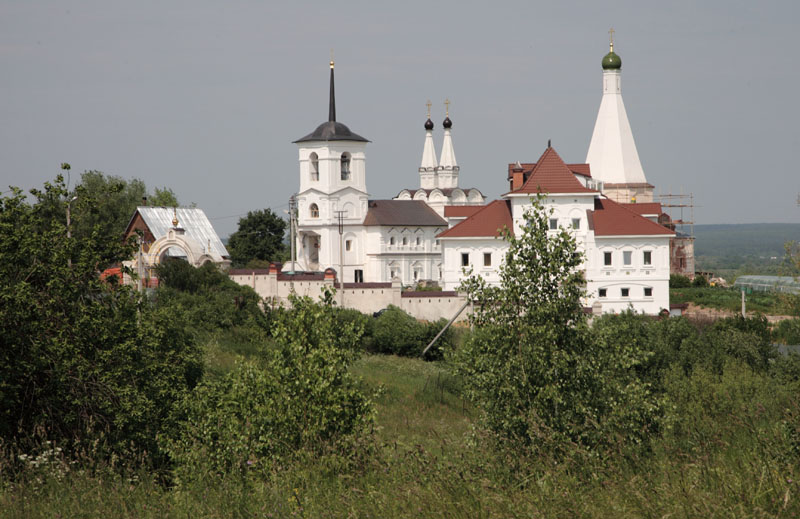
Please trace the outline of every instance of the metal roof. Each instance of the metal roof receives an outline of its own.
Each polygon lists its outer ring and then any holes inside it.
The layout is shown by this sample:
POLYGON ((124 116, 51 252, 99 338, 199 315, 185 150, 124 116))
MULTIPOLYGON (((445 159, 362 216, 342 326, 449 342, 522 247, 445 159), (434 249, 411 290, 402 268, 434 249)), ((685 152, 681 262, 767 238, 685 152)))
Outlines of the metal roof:
MULTIPOLYGON (((166 235, 169 230, 173 228, 173 216, 177 214, 178 226, 185 230, 185 235, 196 241, 206 249, 211 255, 226 258, 230 256, 228 252, 202 209, 196 208, 181 208, 140 206, 136 209, 142 217, 153 236, 158 239, 166 235)), ((184 252, 174 247, 167 252, 171 256, 184 256, 184 252)))

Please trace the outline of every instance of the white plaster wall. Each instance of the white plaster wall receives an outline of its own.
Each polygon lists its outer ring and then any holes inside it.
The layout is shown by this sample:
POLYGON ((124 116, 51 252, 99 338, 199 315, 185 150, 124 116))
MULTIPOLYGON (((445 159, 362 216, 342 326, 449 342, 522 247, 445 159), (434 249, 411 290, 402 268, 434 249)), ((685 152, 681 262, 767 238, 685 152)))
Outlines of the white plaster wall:
POLYGON ((464 277, 462 262, 462 253, 469 253, 469 265, 474 273, 482 276, 489 284, 496 285, 500 284, 499 268, 508 249, 508 244, 505 240, 492 238, 441 238, 443 253, 443 281, 442 285, 444 290, 456 290, 464 277), (491 254, 492 265, 488 267, 484 266, 484 253, 491 254))
POLYGON ((632 306, 635 311, 656 314, 662 309, 669 309, 669 236, 638 237, 620 236, 618 237, 594 237, 593 244, 587 251, 587 289, 589 306, 596 301, 602 304, 603 312, 621 312, 632 306), (604 252, 612 252, 612 265, 608 266, 604 265, 604 252), (652 265, 644 265, 644 251, 651 251, 652 265), (624 254, 627 251, 631 253, 631 265, 624 265, 624 254), (654 289, 652 296, 646 297, 643 290, 647 287, 654 289), (621 294, 621 288, 629 288, 629 296, 624 298, 621 294), (606 297, 599 297, 600 289, 606 289, 606 297))
POLYGON ((387 282, 391 280, 390 273, 391 265, 397 270, 396 274, 404 285, 408 286, 422 280, 428 280, 439 281, 438 267, 441 262, 441 246, 436 243, 436 235, 445 230, 444 226, 407 227, 371 226, 367 228, 365 241, 367 245, 367 269, 371 274, 371 279, 365 281, 387 282), (418 266, 420 274, 417 280, 413 279, 414 266, 418 266), (393 236, 395 243, 390 243, 393 236), (403 238, 407 239, 404 246, 403 238))

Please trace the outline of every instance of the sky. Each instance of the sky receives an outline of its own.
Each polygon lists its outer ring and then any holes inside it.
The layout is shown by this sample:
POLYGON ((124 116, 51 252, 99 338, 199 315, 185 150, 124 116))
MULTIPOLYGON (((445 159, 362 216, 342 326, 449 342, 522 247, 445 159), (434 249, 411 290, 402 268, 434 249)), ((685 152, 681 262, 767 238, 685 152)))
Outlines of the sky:
POLYGON ((330 52, 335 54, 337 119, 371 141, 367 148, 367 186, 372 199, 391 198, 404 188, 418 188, 427 100, 431 99, 437 152, 441 150, 444 99, 448 99, 461 187, 477 187, 492 200, 507 190, 507 163, 536 161, 550 140, 565 162, 584 162, 602 95, 601 59, 608 51, 609 28, 614 27, 615 50, 622 58, 622 93, 646 177, 658 194, 693 194, 697 224, 799 222, 800 180, 794 154, 799 150, 800 2, 719 0, 606 2, 602 1, 493 2, 375 1, 96 1, 0 0, 0 193, 12 186, 35 188, 59 174, 61 162, 70 162, 72 186, 87 169, 144 181, 149 188, 172 187, 181 202, 202 207, 222 237, 236 230, 239 216, 268 207, 282 215, 299 186, 297 140, 327 119, 330 52))

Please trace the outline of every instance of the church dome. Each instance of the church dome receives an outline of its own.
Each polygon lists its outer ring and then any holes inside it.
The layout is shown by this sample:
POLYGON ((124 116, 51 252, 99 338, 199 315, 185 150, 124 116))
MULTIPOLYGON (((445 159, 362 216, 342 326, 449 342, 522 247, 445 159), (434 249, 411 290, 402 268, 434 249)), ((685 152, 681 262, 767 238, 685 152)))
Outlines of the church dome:
POLYGON ((612 49, 603 59, 602 62, 602 68, 605 70, 617 70, 621 69, 622 64, 621 59, 612 49))
POLYGON ((446 129, 450 129, 452 126, 452 122, 448 115, 443 122, 443 127, 446 129))
POLYGON ((333 121, 328 121, 321 124, 311 133, 293 142, 296 143, 322 141, 346 141, 369 142, 367 139, 353 132, 345 125, 339 122, 333 121))
POLYGON ((428 130, 433 130, 434 128, 434 124, 430 118, 428 118, 424 125, 425 129, 428 130))

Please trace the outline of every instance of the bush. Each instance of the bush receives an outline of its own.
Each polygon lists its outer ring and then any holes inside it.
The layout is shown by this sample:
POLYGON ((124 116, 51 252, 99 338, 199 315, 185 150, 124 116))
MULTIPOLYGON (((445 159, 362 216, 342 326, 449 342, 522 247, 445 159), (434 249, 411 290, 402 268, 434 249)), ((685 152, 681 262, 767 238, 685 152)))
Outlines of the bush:
POLYGON ((347 455, 347 441, 366 434, 373 418, 373 406, 348 371, 349 364, 355 359, 362 330, 357 324, 339 324, 332 307, 313 303, 309 298, 292 298, 292 310, 280 314, 272 329, 277 346, 264 352, 263 363, 245 363, 220 379, 205 382, 182 401, 180 429, 165 438, 164 445, 177 465, 177 477, 180 482, 201 479, 210 474, 243 473, 253 470, 268 471, 295 456, 308 455, 316 456, 329 451, 347 455))
POLYGON ((773 337, 776 342, 789 345, 800 345, 800 319, 788 319, 780 321, 775 327, 773 331, 773 337))
POLYGON ((708 280, 702 275, 696 275, 692 281, 691 285, 694 287, 708 287, 709 285, 708 280))
POLYGON ((260 298, 252 288, 241 285, 233 281, 213 264, 207 263, 197 268, 180 259, 172 259, 161 263, 155 270, 159 279, 159 286, 153 297, 157 305, 165 308, 182 309, 193 329, 209 332, 221 329, 228 329, 239 326, 254 326, 266 331, 270 324, 269 314, 264 312, 259 304, 260 298))
MULTIPOLYGON (((370 350, 375 352, 410 357, 419 357, 424 349, 442 329, 447 324, 447 320, 441 319, 435 322, 421 322, 398 307, 391 305, 383 311, 373 321, 373 333, 370 350)), ((425 355, 425 360, 441 360, 444 356, 444 352, 453 348, 454 334, 452 328, 448 328, 425 355)))
POLYGON ((692 283, 689 277, 683 275, 677 274, 670 274, 669 284, 669 288, 686 288, 691 287, 692 283))

